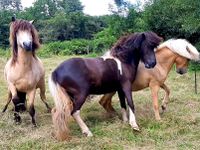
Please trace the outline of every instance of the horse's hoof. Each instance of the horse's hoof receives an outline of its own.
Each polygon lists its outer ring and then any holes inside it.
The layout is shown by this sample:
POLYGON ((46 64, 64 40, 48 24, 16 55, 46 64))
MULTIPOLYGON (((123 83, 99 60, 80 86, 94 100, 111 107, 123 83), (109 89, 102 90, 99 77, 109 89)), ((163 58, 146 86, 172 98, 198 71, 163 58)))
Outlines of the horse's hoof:
POLYGON ((164 114, 162 113, 166 112, 166 106, 161 105, 163 106, 161 106, 162 110, 161 113, 164 114))
POLYGON ((33 128, 36 128, 37 126, 37 124, 35 122, 33 125, 33 128))
POLYGON ((51 113, 52 111, 51 107, 50 109, 49 107, 47 110, 47 113, 51 113))
POLYGON ((132 128, 134 129, 132 130, 139 132, 140 130, 138 126, 136 126, 132 128))
POLYGON ((88 132, 83 132, 83 136, 84 135, 87 137, 92 137, 93 135, 91 131, 86 131, 88 132))
POLYGON ((133 123, 135 124, 132 123, 129 123, 135 132, 136 131, 140 131, 140 130, 137 124, 133 123))
POLYGON ((21 117, 19 116, 15 116, 15 118, 14 119, 16 124, 20 124, 21 122, 21 117))
POLYGON ((160 115, 159 117, 155 117, 156 121, 159 121, 157 122, 161 121, 160 115))

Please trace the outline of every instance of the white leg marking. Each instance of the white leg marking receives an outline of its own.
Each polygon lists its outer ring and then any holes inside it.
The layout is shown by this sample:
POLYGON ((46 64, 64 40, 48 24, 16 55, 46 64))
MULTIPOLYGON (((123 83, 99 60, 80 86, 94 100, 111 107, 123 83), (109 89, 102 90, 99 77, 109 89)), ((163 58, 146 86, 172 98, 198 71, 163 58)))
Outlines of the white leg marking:
POLYGON ((129 123, 133 129, 139 131, 139 128, 136 122, 135 116, 131 109, 130 108, 131 107, 128 107, 129 109, 129 123))
POLYGON ((128 122, 127 112, 126 109, 122 108, 121 110, 122 118, 123 122, 128 122))
POLYGON ((88 137, 93 136, 93 135, 87 126, 81 118, 80 115, 80 111, 79 110, 77 111, 72 115, 73 117, 76 121, 80 127, 82 131, 82 133, 88 137))

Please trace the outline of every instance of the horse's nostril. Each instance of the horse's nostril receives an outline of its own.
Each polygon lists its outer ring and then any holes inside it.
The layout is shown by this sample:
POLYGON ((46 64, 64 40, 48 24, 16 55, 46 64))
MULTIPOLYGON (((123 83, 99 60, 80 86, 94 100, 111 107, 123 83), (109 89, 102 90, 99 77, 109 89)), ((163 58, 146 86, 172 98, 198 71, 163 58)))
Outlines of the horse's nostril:
POLYGON ((156 61, 153 62, 144 64, 146 65, 144 66, 149 69, 154 67, 156 65, 156 61))
POLYGON ((32 50, 32 42, 23 42, 23 48, 29 51, 32 50))

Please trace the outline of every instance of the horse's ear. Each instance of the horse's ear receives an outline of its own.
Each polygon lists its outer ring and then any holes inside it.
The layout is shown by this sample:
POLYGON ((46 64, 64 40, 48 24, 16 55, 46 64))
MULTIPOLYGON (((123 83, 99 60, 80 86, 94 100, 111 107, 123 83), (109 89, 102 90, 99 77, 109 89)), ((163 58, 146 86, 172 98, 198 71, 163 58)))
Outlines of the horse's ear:
POLYGON ((14 16, 16 15, 12 16, 12 22, 16 21, 16 16, 14 16))
POLYGON ((145 34, 143 33, 142 33, 138 35, 134 41, 134 47, 137 49, 139 49, 141 45, 145 38, 145 34))
POLYGON ((31 24, 33 24, 35 20, 32 20, 28 22, 31 24))
POLYGON ((192 53, 188 46, 186 46, 186 49, 190 55, 192 53))

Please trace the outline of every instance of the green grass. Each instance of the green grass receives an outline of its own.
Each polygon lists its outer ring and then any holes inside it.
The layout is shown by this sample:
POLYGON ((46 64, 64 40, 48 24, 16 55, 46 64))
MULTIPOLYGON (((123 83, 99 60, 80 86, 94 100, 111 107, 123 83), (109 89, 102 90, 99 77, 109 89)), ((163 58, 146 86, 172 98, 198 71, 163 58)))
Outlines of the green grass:
MULTIPOLYGON (((29 114, 27 112, 22 114, 22 122, 20 125, 16 125, 13 120, 12 103, 5 114, 1 114, 0 121, 0 149, 27 150, 34 149, 38 150, 45 149, 51 150, 64 149, 78 149, 96 150, 100 149, 111 150, 119 150, 123 149, 127 150, 142 149, 146 150, 153 149, 163 150, 176 149, 184 150, 185 149, 199 149, 200 145, 200 89, 198 86, 198 94, 194 94, 194 73, 189 72, 188 74, 181 76, 175 73, 173 68, 166 82, 166 84, 171 88, 170 102, 166 112, 161 115, 162 121, 159 122, 155 121, 149 89, 133 93, 136 110, 137 121, 141 129, 141 132, 134 132, 128 124, 125 124, 121 121, 120 108, 117 96, 114 95, 113 104, 119 114, 114 117, 109 118, 103 108, 97 103, 101 96, 95 96, 92 101, 89 101, 85 103, 82 109, 81 114, 86 123, 94 134, 92 138, 87 138, 82 135, 79 127, 72 117, 70 121, 70 126, 72 138, 70 141, 58 142, 50 135, 53 129, 52 126, 51 115, 47 113, 44 105, 41 101, 37 93, 35 104, 36 108, 36 118, 38 125, 37 129, 32 127, 29 114)), ((0 75, 0 93, 1 97, 0 106, 1 110, 6 102, 7 94, 7 90, 6 83, 3 76, 3 69, 6 62, 6 58, 0 57, 0 75)), ((70 57, 64 56, 56 56, 49 58, 42 58, 46 71, 46 79, 54 68, 61 62, 70 57)), ((53 105, 53 101, 47 87, 47 95, 48 101, 52 107, 53 105)), ((164 93, 161 89, 159 94, 160 100, 160 104, 164 94, 164 93)), ((198 81, 200 80, 199 72, 197 75, 198 81)))

